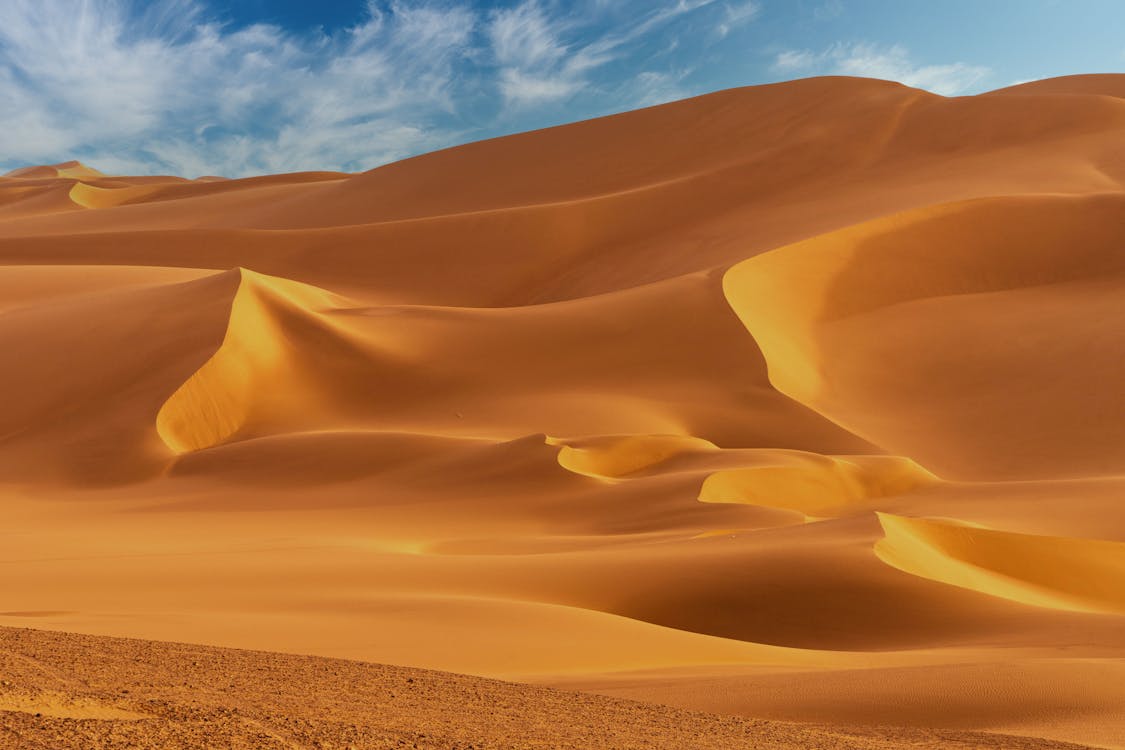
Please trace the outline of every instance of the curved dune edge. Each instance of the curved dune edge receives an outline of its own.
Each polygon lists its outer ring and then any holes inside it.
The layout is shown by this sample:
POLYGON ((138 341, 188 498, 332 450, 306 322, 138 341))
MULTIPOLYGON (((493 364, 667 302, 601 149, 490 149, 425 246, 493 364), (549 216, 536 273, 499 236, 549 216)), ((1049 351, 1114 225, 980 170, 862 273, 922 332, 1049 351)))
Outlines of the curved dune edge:
POLYGON ((701 487, 698 498, 701 502, 755 505, 800 512, 808 519, 837 517, 854 511, 856 505, 865 501, 902 494, 940 481, 937 477, 910 459, 896 456, 831 457, 811 454, 785 455, 786 460, 775 465, 759 466, 720 471, 708 476, 701 487))
MULTIPOLYGON (((757 342, 765 359, 769 380, 775 388, 814 410, 826 392, 825 374, 818 343, 818 326, 827 319, 869 311, 926 296, 1017 288, 1021 282, 1002 283, 983 273, 963 281, 953 276, 957 269, 931 269, 934 278, 902 279, 892 275, 881 279, 882 285, 864 289, 864 296, 851 300, 834 299, 841 293, 834 287, 854 265, 868 243, 898 236, 904 246, 900 255, 924 257, 931 244, 924 241, 933 226, 954 225, 962 214, 984 212, 993 206, 1049 199, 1039 197, 1027 199, 997 196, 924 206, 857 224, 765 252, 732 265, 723 275, 722 286, 726 302, 757 342), (950 289, 960 280, 965 289, 950 289), (912 235, 921 231, 921 241, 912 235)), ((1039 278, 1025 280, 1023 284, 1042 283, 1039 278)), ((990 260, 982 257, 982 267, 990 260)))
POLYGON ((1030 535, 969 526, 952 521, 910 518, 879 512, 877 516, 886 536, 875 544, 875 554, 885 563, 905 572, 928 579, 1039 607, 1083 612, 1125 614, 1125 543, 1086 539, 1030 535))
POLYGON ((561 446, 557 459, 560 466, 572 472, 593 478, 612 479, 624 477, 654 466, 683 453, 718 450, 717 446, 702 438, 680 435, 625 435, 621 436, 603 436, 581 440, 563 440, 550 437, 546 439, 547 444, 561 446))
POLYGON ((335 306, 336 296, 314 287, 239 268, 228 272, 240 274, 239 286, 232 300, 230 320, 224 339, 213 356, 164 402, 156 416, 156 429, 163 442, 176 453, 180 454, 215 446, 230 438, 246 424, 263 392, 272 391, 282 393, 289 408, 311 407, 318 395, 291 360, 288 338, 283 329, 285 319, 296 315, 303 323, 325 332, 337 333, 316 311, 335 306))
POLYGON ((69 194, 70 200, 77 205, 89 209, 102 209, 118 206, 152 194, 159 189, 159 185, 141 185, 114 187, 97 187, 78 180, 71 188, 69 194))
POLYGON ((1100 379, 1120 366, 1105 352, 1116 351, 1115 330, 1107 327, 1076 336, 1042 318, 1049 304, 1076 310, 1088 303, 1101 320, 1116 317, 1108 290, 1125 283, 1125 262, 1116 250, 1123 238, 1120 217, 1125 201, 1119 192, 1083 195, 1007 195, 937 204, 883 217, 771 250, 730 266, 721 280, 726 301, 762 350, 770 383, 781 392, 890 454, 907 455, 943 477, 968 480, 1000 480, 1023 476, 1054 477, 1115 474, 1120 455, 1114 435, 1117 404, 1073 414, 1052 405, 1066 395, 1063 384, 1100 388, 1100 379), (1032 362, 1030 351, 1049 346, 1077 359, 1071 369, 1056 361, 1032 362), (1036 435, 1019 415, 1039 410, 1054 427, 1036 435), (991 392, 981 383, 988 372, 995 381, 1010 380, 1016 387, 991 392), (1105 300, 1078 290, 1081 284, 1094 285, 1105 300), (1052 445, 1051 433, 1068 438, 1060 449, 1052 445), (965 329, 960 340, 948 334, 956 325, 965 329), (1039 337, 1034 341, 1012 332, 1023 329, 1039 337), (916 326, 908 336, 905 320, 916 326))

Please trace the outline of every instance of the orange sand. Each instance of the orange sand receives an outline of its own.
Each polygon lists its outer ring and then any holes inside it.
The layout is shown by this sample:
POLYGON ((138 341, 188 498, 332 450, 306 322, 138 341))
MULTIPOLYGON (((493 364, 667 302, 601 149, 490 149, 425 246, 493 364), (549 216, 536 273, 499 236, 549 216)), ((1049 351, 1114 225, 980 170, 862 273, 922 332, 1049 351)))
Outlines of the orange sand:
POLYGON ((0 496, 3 500, 1 625, 337 656, 591 690, 708 711, 792 721, 994 731, 1125 748, 1125 209, 1125 75, 1061 78, 953 100, 882 81, 830 77, 735 90, 603 119, 449 149, 355 175, 312 173, 237 180, 114 177, 75 163, 17 170, 0 184, 0 496))

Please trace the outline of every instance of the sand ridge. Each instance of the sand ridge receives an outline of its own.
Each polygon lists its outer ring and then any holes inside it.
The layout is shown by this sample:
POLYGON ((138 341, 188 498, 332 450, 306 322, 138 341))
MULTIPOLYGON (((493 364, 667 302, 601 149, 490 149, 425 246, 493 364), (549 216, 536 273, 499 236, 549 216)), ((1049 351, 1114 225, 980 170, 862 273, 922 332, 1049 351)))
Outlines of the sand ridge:
MULTIPOLYGON (((945 98, 889 82, 832 77, 732 90, 631 113, 439 151, 356 175, 316 172, 235 180, 104 175, 77 162, 23 169, 0 178, 0 344, 13 366, 0 369, 0 493, 6 512, 0 556, 6 575, 0 624, 353 659, 584 689, 747 717, 845 726, 903 724, 915 731, 994 731, 1109 747, 1125 747, 1121 491, 1125 490, 1125 403, 1121 394, 1125 267, 1122 75, 1055 79, 973 97, 945 98)), ((10 700, 26 704, 59 688, 37 683, 10 700)))

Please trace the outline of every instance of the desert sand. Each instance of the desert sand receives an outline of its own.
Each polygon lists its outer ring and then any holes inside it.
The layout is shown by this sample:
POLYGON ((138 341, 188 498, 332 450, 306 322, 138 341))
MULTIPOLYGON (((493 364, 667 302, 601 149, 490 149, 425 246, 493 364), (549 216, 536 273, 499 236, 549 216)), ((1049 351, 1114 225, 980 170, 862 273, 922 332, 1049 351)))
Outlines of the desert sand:
POLYGON ((622 750, 661 747, 714 749, 839 750, 973 749, 1042 750, 1080 750, 1084 746, 989 733, 878 727, 848 728, 725 717, 595 695, 560 691, 454 674, 333 659, 5 628, 0 629, 0 666, 7 678, 0 682, 0 745, 15 750, 102 750, 106 748, 369 748, 425 748, 435 750, 471 750, 477 748, 618 748, 622 750))
POLYGON ((1057 78, 970 97, 946 98, 881 80, 820 78, 731 90, 640 111, 443 150, 356 175, 320 172, 232 180, 110 176, 77 162, 21 169, 0 178, 0 495, 6 515, 0 534, 0 626, 141 639, 146 643, 4 630, 0 725, 37 746, 80 746, 81 715, 35 724, 27 706, 54 704, 157 717, 101 716, 103 735, 144 722, 188 743, 187 704, 245 710, 278 747, 345 741, 316 722, 314 694, 361 728, 356 747, 396 746, 370 728, 401 714, 393 703, 347 708, 355 690, 383 691, 411 669, 476 676, 433 676, 439 708, 404 708, 396 728, 455 742, 520 746, 508 724, 480 722, 479 705, 531 705, 545 746, 587 746, 609 726, 653 721, 661 732, 623 735, 618 746, 685 746, 682 731, 753 739, 757 747, 989 746, 974 731, 1125 749, 1125 75, 1057 78), (217 667, 186 679, 185 660, 223 667, 234 688, 215 698, 217 667), (263 718, 281 712, 308 727, 301 735, 263 718), (281 652, 305 657, 215 651, 203 646, 281 652), (601 694, 579 698, 527 684, 601 694))

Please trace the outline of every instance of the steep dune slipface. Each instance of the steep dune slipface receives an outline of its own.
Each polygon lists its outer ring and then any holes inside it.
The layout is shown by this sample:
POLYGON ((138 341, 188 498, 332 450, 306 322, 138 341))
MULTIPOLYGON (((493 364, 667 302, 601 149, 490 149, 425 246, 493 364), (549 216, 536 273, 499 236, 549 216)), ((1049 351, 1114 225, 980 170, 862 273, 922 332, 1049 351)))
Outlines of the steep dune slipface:
POLYGON ((688 706, 791 720, 993 729, 1121 747, 1122 571, 1125 411, 1123 76, 1042 81, 986 95, 948 99, 886 82, 833 77, 734 90, 623 115, 445 150, 356 175, 317 172, 234 180, 107 176, 78 164, 28 168, 0 181, 0 493, 6 512, 0 559, 6 570, 0 624, 351 657, 594 689, 688 706))
POLYGON ((157 426, 168 445, 180 453, 224 442, 296 430, 361 429, 511 440, 537 432, 573 437, 613 434, 615 428, 629 435, 669 434, 672 441, 716 441, 729 445, 777 445, 811 450, 864 451, 870 446, 768 388, 760 356, 715 295, 716 283, 700 275, 624 292, 557 304, 496 310, 394 305, 363 305, 316 288, 242 270, 225 340, 213 358, 163 406, 157 426), (727 418, 734 408, 754 417, 741 423, 727 418))
POLYGON ((863 503, 909 492, 937 481, 934 476, 909 459, 893 456, 847 457, 827 457, 816 454, 800 455, 787 454, 773 464, 721 471, 709 476, 701 487, 699 499, 704 502, 721 503, 740 503, 782 508, 799 512, 808 517, 824 518, 854 514, 863 503))
POLYGON ((953 478, 1063 477, 1125 472, 1125 404, 1118 396, 1125 331, 1118 323, 1125 314, 1125 203, 1119 194, 1083 198, 1039 197, 992 199, 939 207, 892 217, 780 249, 737 265, 724 280, 729 300, 763 349, 773 385, 872 442, 916 459, 942 476, 953 478))
POLYGON ((81 207, 91 209, 107 208, 133 202, 141 201, 151 196, 159 189, 155 185, 130 185, 106 184, 96 185, 81 181, 75 183, 69 193, 69 197, 72 202, 81 207))
POLYGON ((688 436, 668 435, 631 435, 627 436, 606 436, 595 440, 573 441, 562 445, 558 458, 560 465, 569 470, 580 474, 608 479, 623 477, 662 463, 671 458, 692 452, 710 452, 718 450, 716 446, 708 441, 688 436))
POLYGON ((874 548, 881 559, 902 570, 951 584, 1038 606, 1119 614, 1125 611, 1125 591, 1120 584, 1125 577, 1125 545, 1119 542, 1036 536, 998 531, 935 520, 906 518, 880 513, 879 518, 886 535, 874 548))
POLYGON ((224 275, 234 277, 238 286, 231 302, 230 317, 225 336, 217 351, 168 398, 156 416, 156 429, 166 444, 178 454, 215 446, 245 428, 256 412, 265 418, 314 418, 328 396, 313 378, 305 377, 307 360, 323 368, 332 364, 323 360, 347 356, 349 346, 345 335, 320 316, 317 311, 336 305, 332 295, 313 287, 264 276, 238 268, 224 275))

